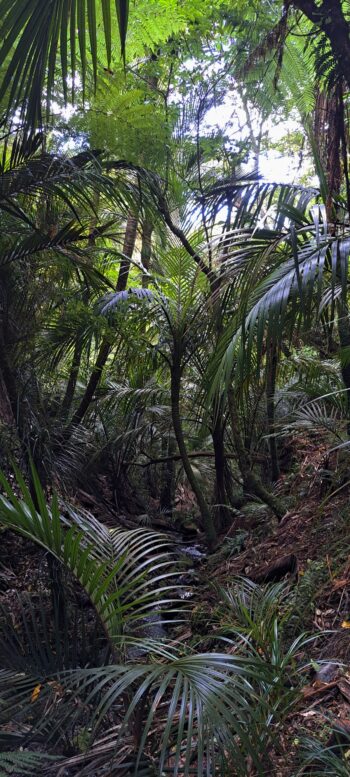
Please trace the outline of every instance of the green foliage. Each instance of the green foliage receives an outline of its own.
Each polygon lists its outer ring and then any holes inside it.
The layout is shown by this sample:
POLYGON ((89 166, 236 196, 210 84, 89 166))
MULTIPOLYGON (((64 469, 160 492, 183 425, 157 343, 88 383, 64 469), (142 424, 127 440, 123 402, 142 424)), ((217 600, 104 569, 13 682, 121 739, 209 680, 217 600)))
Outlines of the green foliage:
POLYGON ((128 0, 102 0, 101 4, 93 0, 80 0, 76 2, 61 0, 48 4, 39 0, 33 0, 24 7, 17 2, 2 2, 1 9, 3 43, 0 52, 0 67, 6 67, 0 90, 0 99, 8 99, 8 112, 21 105, 22 115, 32 127, 41 124, 42 112, 41 105, 43 96, 46 90, 49 105, 54 86, 58 59, 60 63, 62 83, 65 98, 67 101, 69 73, 73 82, 73 95, 79 49, 79 61, 84 92, 88 64, 87 53, 87 42, 89 47, 95 83, 97 78, 98 52, 98 28, 103 18, 104 41, 107 55, 107 65, 110 66, 113 23, 112 11, 117 17, 122 50, 124 56, 128 17, 128 0))
MULTIPOLYGON (((324 442, 343 442, 349 411, 348 255, 350 250, 347 167, 347 96, 339 79, 341 60, 327 34, 290 4, 187 0, 116 0, 0 0, 2 43, 0 48, 2 133, 0 167, 0 446, 22 463, 34 458, 29 485, 17 469, 15 482, 1 475, 0 524, 40 547, 47 559, 52 592, 16 592, 14 612, 1 605, 0 740, 3 772, 86 775, 232 774, 268 773, 270 750, 298 696, 298 655, 309 643, 301 632, 312 620, 316 594, 325 581, 324 564, 311 561, 292 594, 283 586, 259 587, 244 579, 217 593, 220 601, 213 614, 207 605, 195 606, 191 621, 199 654, 188 641, 177 642, 176 624, 183 618, 171 541, 165 534, 152 531, 153 521, 176 523, 175 486, 181 481, 184 506, 181 527, 205 533, 212 548, 221 529, 226 531, 236 503, 231 480, 239 488, 238 501, 253 498, 275 501, 259 481, 278 478, 279 437, 318 432, 324 442), (294 159, 303 145, 296 183, 271 183, 260 178, 262 156, 276 150, 294 159), (112 521, 145 528, 108 528, 102 520, 51 495, 54 482, 58 492, 90 498, 99 516, 118 507, 112 521), (302 186, 303 153, 319 178, 320 187, 302 186), (130 220, 136 222, 136 238, 130 247, 130 220), (324 140, 318 127, 322 106, 324 140)), ((239 551, 245 532, 225 541, 209 568, 239 551)), ((336 770, 344 762, 313 748, 315 762, 336 770)), ((264 531, 270 531, 269 516, 264 507, 264 531)))
POLYGON ((272 645, 275 637, 276 622, 279 615, 279 623, 283 623, 282 612, 282 605, 289 592, 285 583, 280 583, 264 587, 245 579, 236 581, 231 589, 219 591, 220 597, 227 613, 233 618, 232 628, 251 639, 257 650, 267 657, 271 658, 272 645))
POLYGON ((239 554, 244 546, 244 542, 248 536, 248 532, 244 530, 240 530, 235 533, 235 536, 227 537, 224 542, 221 546, 219 552, 219 556, 223 559, 229 559, 234 556, 239 554))
POLYGON ((24 751, 15 753, 11 752, 3 753, 0 756, 0 773, 2 777, 7 777, 7 775, 15 774, 20 772, 21 776, 35 777, 38 773, 38 769, 40 769, 42 774, 47 773, 46 768, 50 763, 50 761, 54 761, 57 765, 58 759, 41 753, 29 752, 24 751))
MULTIPOLYGON (((230 593, 223 594, 225 604, 235 602, 236 612, 250 625, 241 650, 231 655, 223 653, 194 654, 190 651, 180 651, 169 640, 141 638, 142 648, 150 650, 148 659, 134 663, 124 652, 124 662, 84 668, 60 666, 54 651, 48 661, 43 662, 41 653, 50 649, 44 621, 39 629, 33 608, 22 608, 23 635, 31 660, 21 658, 22 646, 9 638, 8 628, 3 620, 3 666, 0 686, 2 719, 30 720, 34 703, 36 715, 26 739, 40 735, 53 742, 72 726, 87 727, 91 733, 86 754, 80 756, 80 764, 88 764, 94 753, 93 741, 102 727, 106 743, 112 713, 119 710, 120 722, 112 740, 104 750, 104 764, 108 764, 133 727, 135 714, 142 715, 142 727, 133 731, 136 738, 123 756, 124 768, 129 757, 136 757, 135 768, 136 774, 145 751, 155 760, 157 774, 170 762, 174 774, 188 773, 194 745, 199 775, 208 759, 213 771, 222 773, 222 763, 234 759, 237 775, 245 775, 247 755, 252 759, 258 774, 262 774, 261 753, 272 732, 271 727, 275 713, 283 717, 295 697, 294 693, 281 696, 279 688, 291 666, 294 653, 306 641, 299 638, 284 655, 281 651, 274 614, 282 591, 280 586, 265 593, 243 581, 237 604, 230 593), (159 709, 166 711, 160 727, 156 724, 159 709), (264 654, 259 652, 259 633, 264 642, 264 654)), ((141 530, 109 532, 91 517, 71 512, 70 518, 60 516, 55 497, 48 508, 36 474, 32 471, 38 512, 19 473, 16 478, 24 496, 21 502, 3 475, 2 485, 6 495, 1 497, 0 516, 2 525, 10 527, 45 548, 72 572, 86 590, 104 627, 113 652, 122 658, 121 646, 137 645, 140 640, 128 637, 130 624, 168 604, 162 597, 168 586, 170 558, 163 552, 165 540, 153 533, 141 530)), ((21 741, 21 727, 16 731, 16 742, 21 741)), ((239 646, 242 633, 237 631, 239 646)))
POLYGON ((310 773, 316 777, 320 777, 326 773, 334 777, 346 777, 349 772, 349 737, 335 721, 334 724, 334 736, 335 742, 327 747, 319 741, 310 737, 302 739, 301 748, 300 759, 302 763, 301 769, 297 772, 297 776, 310 773))
MULTIPOLYGON (((32 468, 36 503, 41 508, 38 516, 34 502, 20 473, 15 473, 25 501, 20 502, 14 493, 9 481, 1 474, 0 481, 7 498, 0 496, 0 510, 2 524, 17 531, 23 536, 36 542, 48 551, 74 575, 89 596, 110 640, 118 649, 122 649, 129 636, 126 627, 127 622, 131 631, 134 621, 148 613, 150 602, 154 603, 154 593, 149 586, 147 571, 151 570, 153 585, 158 584, 158 593, 168 594, 173 588, 166 583, 175 573, 169 570, 170 562, 165 550, 167 542, 164 536, 141 530, 130 531, 108 530, 86 514, 82 517, 72 512, 71 519, 62 520, 57 499, 53 497, 50 507, 46 505, 44 494, 36 473, 32 468), (135 614, 134 602, 130 601, 131 591, 139 606, 135 614), (127 576, 128 582, 126 589, 118 580, 127 576)), ((162 600, 158 605, 162 609, 162 600)))
POLYGON ((302 623, 311 627, 313 621, 317 599, 319 599, 322 589, 326 584, 329 577, 329 571, 324 561, 309 560, 306 567, 299 576, 298 583, 292 596, 293 606, 293 614, 291 624, 296 631, 302 623))

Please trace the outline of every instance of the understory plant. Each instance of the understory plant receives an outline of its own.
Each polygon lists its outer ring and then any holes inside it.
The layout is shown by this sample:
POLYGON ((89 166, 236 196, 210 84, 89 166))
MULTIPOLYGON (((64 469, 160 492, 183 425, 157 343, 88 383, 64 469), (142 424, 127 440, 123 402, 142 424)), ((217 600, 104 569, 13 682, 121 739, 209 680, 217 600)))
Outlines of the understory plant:
POLYGON ((335 721, 333 725, 333 733, 329 743, 325 744, 312 737, 304 738, 301 743, 301 749, 300 756, 301 766, 296 776, 312 774, 315 777, 320 777, 326 773, 332 777, 347 777, 349 770, 350 741, 349 732, 344 731, 343 726, 335 721))
POLYGON ((1 474, 0 523, 3 529, 11 529, 42 548, 56 562, 78 598, 85 594, 83 612, 65 600, 62 619, 49 603, 46 588, 35 595, 18 594, 18 604, 10 614, 4 601, 1 608, 0 737, 4 775, 14 768, 25 774, 35 774, 40 761, 42 774, 97 775, 145 775, 233 774, 243 777, 250 762, 258 775, 263 775, 276 728, 298 696, 294 688, 295 656, 307 640, 302 636, 284 651, 279 640, 277 618, 271 618, 271 605, 276 600, 276 590, 243 589, 257 605, 250 615, 251 633, 230 631, 228 652, 197 652, 169 632, 169 615, 181 622, 184 617, 179 601, 177 572, 167 536, 144 529, 128 530, 106 528, 87 513, 60 506, 55 495, 48 505, 36 473, 33 469, 34 500, 18 471, 15 487, 1 474), (257 636, 266 620, 266 649, 262 650, 257 636))

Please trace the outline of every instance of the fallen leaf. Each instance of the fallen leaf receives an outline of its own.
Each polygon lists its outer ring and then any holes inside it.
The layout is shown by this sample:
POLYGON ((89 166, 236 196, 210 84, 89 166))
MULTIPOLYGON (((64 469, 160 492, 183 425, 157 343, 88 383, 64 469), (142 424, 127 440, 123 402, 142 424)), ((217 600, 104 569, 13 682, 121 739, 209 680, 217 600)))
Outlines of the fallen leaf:
POLYGON ((335 590, 346 587, 349 583, 349 580, 347 579, 335 579, 331 582, 333 582, 333 586, 335 590))
POLYGON ((40 693, 41 689, 41 684, 37 684, 39 685, 36 685, 32 692, 31 697, 31 702, 35 702, 37 699, 40 693))
POLYGON ((319 715, 319 714, 317 711, 313 710, 307 710, 309 711, 299 713, 301 714, 299 715, 306 718, 308 718, 319 715))

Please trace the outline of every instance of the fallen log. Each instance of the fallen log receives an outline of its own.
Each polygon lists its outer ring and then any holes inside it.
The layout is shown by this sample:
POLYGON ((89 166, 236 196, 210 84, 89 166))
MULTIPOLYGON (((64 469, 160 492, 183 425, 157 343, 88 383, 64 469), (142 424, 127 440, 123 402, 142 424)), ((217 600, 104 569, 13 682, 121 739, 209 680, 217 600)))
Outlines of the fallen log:
POLYGON ((340 692, 344 698, 349 704, 350 702, 350 682, 344 677, 342 677, 338 682, 338 687, 340 692))
POLYGON ((251 579, 256 583, 261 584, 272 582, 277 582, 284 578, 287 574, 296 575, 297 571, 297 557, 293 554, 291 554, 280 558, 260 572, 251 575, 251 579))

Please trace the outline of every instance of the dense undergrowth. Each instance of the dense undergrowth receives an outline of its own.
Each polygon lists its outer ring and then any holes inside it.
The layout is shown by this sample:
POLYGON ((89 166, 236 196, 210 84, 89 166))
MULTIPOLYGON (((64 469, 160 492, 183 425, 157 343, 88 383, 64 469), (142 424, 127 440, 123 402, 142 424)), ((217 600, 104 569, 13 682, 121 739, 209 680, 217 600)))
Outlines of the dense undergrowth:
MULTIPOLYGON (((343 570, 345 587, 347 548, 338 546, 343 527, 315 562, 307 557, 322 539, 323 526, 304 535, 308 542, 304 554, 298 550, 299 574, 283 582, 260 584, 234 573, 249 548, 237 553, 224 538, 219 552, 206 559, 203 553, 196 569, 184 564, 182 550, 165 534, 146 529, 107 529, 89 513, 58 503, 55 496, 48 506, 36 475, 33 471, 34 501, 17 471, 17 482, 2 479, 1 518, 4 539, 14 551, 11 570, 24 561, 23 586, 16 591, 5 584, 1 599, 1 767, 4 774, 67 774, 227 774, 248 775, 320 773, 326 764, 330 774, 346 774, 347 730, 344 721, 322 707, 322 696, 335 677, 346 676, 348 652, 341 644, 346 607, 339 598, 335 609, 334 590, 343 570), (307 696, 321 694, 317 711, 324 735, 315 737, 297 718, 314 707, 307 696), (329 615, 322 623, 320 606, 329 615), (31 547, 29 565, 23 560, 31 547), (53 569, 59 588, 52 585, 53 569), (326 566, 331 557, 332 571, 326 566)), ((254 544, 268 559, 270 537, 254 544)), ((296 543, 299 537, 290 530, 290 541, 296 543)), ((248 569, 254 579, 254 562, 248 569)))
POLYGON ((350 746, 349 547, 350 326, 349 305, 350 203, 349 162, 350 6, 348 0, 307 1, 183 0, 115 0, 0 0, 0 539, 0 775, 187 777, 297 777, 308 774, 348 775, 350 746))

